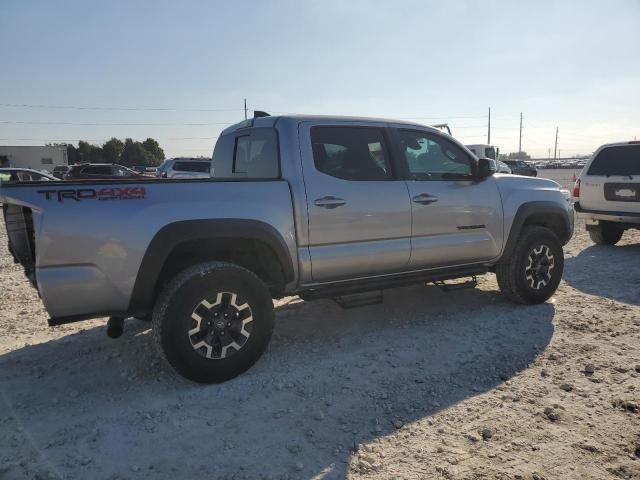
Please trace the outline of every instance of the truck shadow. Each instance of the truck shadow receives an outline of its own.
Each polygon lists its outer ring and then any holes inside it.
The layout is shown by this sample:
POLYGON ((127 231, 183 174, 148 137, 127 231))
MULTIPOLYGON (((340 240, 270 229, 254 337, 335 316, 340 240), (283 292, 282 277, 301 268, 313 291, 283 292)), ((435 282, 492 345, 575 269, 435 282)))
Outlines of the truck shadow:
POLYGON ((640 305, 640 243, 615 246, 591 246, 581 251, 578 255, 565 259, 564 280, 572 287, 585 293, 604 297, 634 305, 640 305))
POLYGON ((385 291, 385 303, 346 311, 327 300, 312 302, 289 299, 278 305, 276 330, 269 351, 248 373, 222 385, 198 386, 172 375, 155 356, 147 323, 131 319, 122 339, 113 342, 105 338, 103 327, 94 327, 54 341, 25 347, 0 357, 0 380, 4 414, 13 426, 0 435, 12 438, 5 456, 13 461, 3 467, 11 473, 70 475, 80 478, 133 478, 143 473, 152 473, 153 478, 347 478, 355 447, 394 433, 401 424, 407 425, 495 387, 527 367, 549 343, 553 333, 554 305, 515 306, 504 301, 497 292, 474 289, 446 294, 434 287, 417 286, 385 291))

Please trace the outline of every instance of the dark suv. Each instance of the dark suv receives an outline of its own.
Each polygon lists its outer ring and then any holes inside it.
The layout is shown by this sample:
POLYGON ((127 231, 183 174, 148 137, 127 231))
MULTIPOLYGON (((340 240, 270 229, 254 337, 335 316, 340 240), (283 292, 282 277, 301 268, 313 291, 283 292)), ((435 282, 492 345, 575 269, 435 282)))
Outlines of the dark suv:
POLYGON ((64 177, 65 180, 91 180, 106 179, 129 178, 133 178, 146 179, 150 178, 126 167, 116 164, 76 164, 71 167, 64 177))
POLYGON ((522 160, 515 160, 504 160, 504 163, 508 165, 511 170, 512 174, 528 176, 537 177, 537 169, 533 166, 522 160))

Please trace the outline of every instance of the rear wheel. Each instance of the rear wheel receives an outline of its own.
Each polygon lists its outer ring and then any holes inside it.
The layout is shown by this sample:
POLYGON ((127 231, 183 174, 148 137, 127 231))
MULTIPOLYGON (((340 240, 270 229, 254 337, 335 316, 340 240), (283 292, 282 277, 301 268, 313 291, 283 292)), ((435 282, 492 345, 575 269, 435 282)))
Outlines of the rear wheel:
POLYGON ((600 222, 598 226, 594 229, 588 231, 590 237, 593 242, 599 245, 615 245, 621 238, 625 229, 614 223, 606 222, 600 222))
POLYGON ((223 262, 211 262, 194 266, 177 275, 167 286, 157 300, 153 315, 153 328, 156 344, 161 354, 176 371, 188 379, 202 383, 218 383, 235 377, 250 368, 260 357, 266 348, 272 333, 274 316, 272 299, 265 284, 253 273, 239 266, 223 262))
POLYGON ((498 284, 503 294, 512 301, 525 304, 534 304, 544 302, 554 294, 562 277, 564 262, 562 246, 559 240, 551 230, 543 227, 531 226, 523 229, 516 246, 510 258, 496 266, 496 273, 498 284))

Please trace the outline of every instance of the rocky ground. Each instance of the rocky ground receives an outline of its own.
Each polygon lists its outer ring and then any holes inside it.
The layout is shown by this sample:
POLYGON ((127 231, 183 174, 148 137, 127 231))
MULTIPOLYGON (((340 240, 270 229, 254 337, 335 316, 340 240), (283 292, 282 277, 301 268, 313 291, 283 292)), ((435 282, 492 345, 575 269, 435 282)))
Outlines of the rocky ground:
POLYGON ((277 303, 276 332, 268 352, 247 374, 221 385, 199 386, 177 378, 156 358, 147 322, 129 319, 122 339, 106 338, 103 318, 49 329, 42 303, 7 254, 5 229, 0 230, 0 479, 99 479, 176 478, 294 479, 319 478, 446 479, 640 479, 640 232, 627 232, 617 247, 595 247, 580 224, 568 246, 564 280, 555 296, 544 305, 518 306, 501 299, 493 274, 481 278, 477 289, 445 293, 433 286, 418 286, 386 291, 384 304, 345 311, 330 301, 303 302, 293 297, 277 303))

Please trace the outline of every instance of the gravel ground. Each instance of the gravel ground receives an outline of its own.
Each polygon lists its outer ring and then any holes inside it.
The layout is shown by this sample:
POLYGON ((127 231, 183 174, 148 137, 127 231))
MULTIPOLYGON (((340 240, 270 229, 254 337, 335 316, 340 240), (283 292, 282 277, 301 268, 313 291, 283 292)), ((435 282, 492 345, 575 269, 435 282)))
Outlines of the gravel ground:
MULTIPOLYGON (((594 247, 580 224, 566 250, 565 277, 556 295, 544 305, 516 307, 501 298, 493 275, 482 276, 476 289, 445 293, 433 286, 417 286, 386 291, 384 304, 343 311, 331 301, 304 302, 292 297, 277 303, 276 330, 269 350, 250 372, 222 385, 200 386, 186 382, 165 369, 154 353, 148 323, 130 319, 120 340, 106 338, 103 318, 49 329, 42 303, 7 254, 5 230, 0 232, 0 479, 272 478, 499 479, 577 479, 640 478, 640 232, 627 232, 617 247, 594 247)), ((572 171, 543 172, 569 187, 572 171)))

